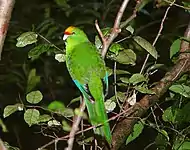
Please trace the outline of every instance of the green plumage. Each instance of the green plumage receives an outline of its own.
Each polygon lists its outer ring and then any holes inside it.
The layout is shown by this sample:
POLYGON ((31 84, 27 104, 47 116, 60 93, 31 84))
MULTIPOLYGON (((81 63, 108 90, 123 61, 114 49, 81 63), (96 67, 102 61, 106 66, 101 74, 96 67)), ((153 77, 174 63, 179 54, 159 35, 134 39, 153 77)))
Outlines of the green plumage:
POLYGON ((79 29, 74 27, 69 27, 73 29, 72 30, 68 28, 66 31, 65 33, 69 33, 68 32, 67 30, 69 30, 70 34, 67 38, 66 45, 66 64, 69 72, 72 78, 76 85, 80 90, 83 95, 88 112, 91 123, 93 125, 103 124, 102 126, 94 130, 96 134, 100 134, 105 137, 109 144, 110 142, 111 144, 111 134, 109 124, 107 121, 108 119, 107 115, 105 111, 104 102, 104 95, 103 91, 104 91, 103 87, 109 88, 108 87, 108 78, 106 70, 104 61, 101 57, 98 51, 95 46, 91 43, 89 41, 86 35, 83 31, 79 29))

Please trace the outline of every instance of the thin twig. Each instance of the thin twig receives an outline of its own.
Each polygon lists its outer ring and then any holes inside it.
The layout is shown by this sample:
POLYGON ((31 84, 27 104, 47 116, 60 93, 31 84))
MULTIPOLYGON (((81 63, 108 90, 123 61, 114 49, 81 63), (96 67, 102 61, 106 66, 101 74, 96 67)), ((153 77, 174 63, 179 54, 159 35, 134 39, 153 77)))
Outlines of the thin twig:
MULTIPOLYGON (((166 10, 166 11, 162 20, 161 23, 159 30, 155 39, 152 45, 155 46, 155 45, 159 38, 163 29, 163 26, 169 11, 172 6, 175 2, 175 0, 169 5, 169 6, 166 10)), ((146 58, 141 69, 140 74, 141 72, 141 75, 144 70, 147 62, 150 55, 151 54, 147 54, 146 58)))
POLYGON ((78 130, 79 125, 82 118, 82 114, 83 114, 85 108, 85 104, 84 100, 83 100, 81 105, 79 109, 80 111, 78 117, 77 115, 75 119, 74 117, 74 121, 72 127, 72 128, 69 135, 69 140, 67 141, 68 145, 68 147, 64 149, 67 150, 72 150, 73 146, 74 140, 75 135, 78 130))

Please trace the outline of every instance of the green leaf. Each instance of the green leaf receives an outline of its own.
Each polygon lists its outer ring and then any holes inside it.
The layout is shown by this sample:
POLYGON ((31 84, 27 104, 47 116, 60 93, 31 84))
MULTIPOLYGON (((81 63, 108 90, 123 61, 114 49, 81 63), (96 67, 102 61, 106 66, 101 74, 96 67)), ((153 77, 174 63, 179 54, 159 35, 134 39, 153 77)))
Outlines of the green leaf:
POLYGON ((134 85, 135 85, 141 82, 147 82, 147 80, 144 76, 144 75, 137 73, 135 74, 134 74, 129 78, 129 82, 133 84, 134 85))
POLYGON ((173 150, 190 150, 190 141, 181 141, 183 142, 176 141, 176 143, 174 143, 174 147, 173 150))
POLYGON ((36 69, 31 69, 31 71, 29 73, 27 83, 27 90, 26 91, 27 93, 31 91, 40 81, 40 76, 37 76, 36 73, 36 69))
POLYGON ((140 121, 139 121, 134 125, 133 130, 133 132, 129 135, 126 141, 126 145, 137 138, 142 132, 144 128, 144 124, 140 121))
POLYGON ((48 120, 48 125, 49 127, 56 126, 60 126, 62 124, 58 121, 56 120, 50 120, 49 122, 48 120))
POLYGON ((126 30, 130 32, 132 35, 134 32, 134 28, 130 25, 126 27, 126 30))
POLYGON ((27 109, 25 113, 24 114, 24 119, 26 123, 30 126, 34 124, 37 124, 39 119, 40 114, 38 110, 34 109, 27 109))
POLYGON ((153 70, 159 69, 165 66, 163 65, 165 64, 155 64, 149 67, 148 68, 146 72, 150 73, 148 72, 153 71, 155 71, 153 70))
POLYGON ((64 120, 62 122, 62 126, 63 130, 69 132, 71 130, 71 126, 64 120))
POLYGON ((63 103, 59 101, 55 101, 51 102, 48 106, 48 110, 49 109, 53 111, 65 110, 65 107, 64 103, 63 103))
POLYGON ((72 99, 68 105, 67 106, 71 105, 73 103, 80 101, 80 95, 79 97, 72 99))
POLYGON ((158 134, 155 140, 157 147, 162 150, 166 150, 167 146, 169 142, 169 138, 168 133, 164 130, 160 130, 158 133, 158 134))
POLYGON ((1 118, 0 120, 0 126, 3 132, 8 132, 7 128, 3 121, 2 120, 1 118))
POLYGON ((52 119, 52 117, 46 114, 42 115, 40 115, 38 120, 39 124, 41 122, 46 122, 52 119))
POLYGON ((181 41, 182 40, 179 39, 175 40, 172 44, 170 48, 170 59, 176 54, 179 52, 180 48, 181 41))
POLYGON ((170 106, 170 107, 167 108, 164 112, 162 116, 162 118, 165 122, 169 122, 176 123, 176 119, 177 115, 181 112, 180 111, 178 108, 174 108, 170 106))
POLYGON ((127 64, 135 65, 136 58, 136 54, 130 49, 124 49, 126 50, 119 51, 118 55, 113 54, 109 56, 106 57, 111 58, 109 59, 113 60, 122 64, 128 65, 127 64))
POLYGON ((117 104, 113 101, 109 99, 110 100, 106 100, 104 103, 105 107, 107 113, 111 112, 115 109, 116 105, 117 104))
POLYGON ((5 118, 17 111, 22 111, 24 107, 24 105, 19 103, 18 103, 14 105, 9 105, 5 107, 3 115, 4 117, 5 118))
POLYGON ((156 59, 157 59, 158 55, 156 50, 155 47, 152 46, 148 41, 143 38, 139 36, 134 36, 133 38, 136 43, 137 43, 143 48, 152 56, 156 59))
POLYGON ((31 58, 32 61, 39 58, 40 55, 46 52, 54 52, 55 49, 50 45, 45 44, 41 44, 37 46, 32 49, 28 52, 28 58, 31 58))
POLYGON ((125 77, 121 77, 120 80, 124 83, 129 84, 130 83, 129 78, 125 77))
POLYGON ((179 84, 175 84, 177 85, 172 85, 169 89, 169 90, 179 94, 185 97, 189 98, 190 96, 190 87, 182 84, 183 85, 179 84))
POLYGON ((113 43, 113 45, 112 43, 109 49, 109 51, 113 52, 114 54, 118 55, 119 51, 120 51, 124 49, 121 45, 117 43, 113 43))
POLYGON ((74 112, 73 109, 69 108, 64 108, 66 109, 62 112, 60 113, 65 117, 73 117, 74 116, 74 112))
POLYGON ((34 32, 24 32, 26 33, 22 33, 17 39, 17 41, 16 46, 19 47, 25 47, 27 45, 32 44, 38 41, 37 40, 38 35, 34 32))
POLYGON ((26 95, 26 99, 29 103, 34 104, 36 104, 40 102, 43 98, 43 96, 41 92, 37 90, 38 91, 33 91, 29 93, 26 95))
POLYGON ((135 87, 136 90, 142 93, 147 94, 155 94, 155 92, 153 92, 153 91, 148 89, 147 85, 139 85, 135 87))
POLYGON ((58 62, 65 62, 66 58, 65 54, 57 54, 56 53, 55 58, 58 62))

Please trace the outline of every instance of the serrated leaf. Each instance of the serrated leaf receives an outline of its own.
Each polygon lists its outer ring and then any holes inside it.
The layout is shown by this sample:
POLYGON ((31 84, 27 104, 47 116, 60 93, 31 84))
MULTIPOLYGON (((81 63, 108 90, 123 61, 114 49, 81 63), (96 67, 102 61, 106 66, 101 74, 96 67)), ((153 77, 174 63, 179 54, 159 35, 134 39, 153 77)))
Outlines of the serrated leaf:
POLYGON ((36 69, 31 69, 31 71, 29 73, 27 83, 27 90, 26 91, 27 93, 31 91, 40 81, 40 76, 37 76, 36 73, 36 69))
POLYGON ((176 54, 179 52, 180 48, 181 41, 182 40, 179 39, 175 40, 172 44, 170 48, 170 59, 176 54))
POLYGON ((190 87, 185 85, 175 84, 177 85, 172 85, 169 89, 169 90, 179 94, 185 97, 189 98, 190 96, 190 87))
POLYGON ((33 104, 37 104, 38 103, 43 99, 43 95, 42 94, 38 89, 37 91, 33 91, 29 93, 26 95, 26 99, 29 103, 33 104))
POLYGON ((28 52, 28 58, 31 58, 32 61, 39 58, 40 55, 46 52, 53 52, 54 50, 54 48, 50 45, 45 44, 41 44, 37 46, 32 49, 28 52))
POLYGON ((148 41, 143 38, 139 36, 134 36, 133 38, 136 43, 137 43, 143 48, 152 56, 156 59, 157 59, 158 55, 156 50, 155 47, 152 46, 148 41))
POLYGON ((139 121, 134 125, 133 130, 133 132, 129 135, 126 141, 126 145, 137 138, 142 132, 144 128, 144 124, 140 121, 139 121))
POLYGON ((140 85, 138 86, 136 86, 135 89, 140 92, 146 94, 155 94, 155 92, 151 91, 153 90, 148 89, 147 85, 142 85, 144 86, 140 85))
POLYGON ((40 113, 38 110, 34 109, 27 109, 25 113, 24 114, 24 119, 26 123, 30 126, 34 125, 32 124, 37 124, 39 119, 40 113))
POLYGON ((110 59, 122 64, 129 65, 127 64, 135 65, 136 58, 136 54, 130 49, 124 49, 126 50, 119 51, 118 55, 113 54, 109 56, 107 56, 109 59, 110 57, 110 59))
POLYGON ((69 132, 71 130, 71 126, 64 120, 62 122, 62 126, 63 130, 69 132))
POLYGON ((147 80, 144 76, 144 75, 137 73, 135 74, 134 74, 129 78, 129 82, 133 84, 134 85, 135 85, 141 82, 147 82, 147 80))
POLYGON ((110 100, 106 100, 104 103, 105 107, 107 113, 111 112, 115 109, 116 105, 117 104, 113 101, 109 99, 110 100))
POLYGON ((117 43, 113 43, 113 45, 112 43, 109 49, 109 51, 117 55, 118 55, 119 51, 123 50, 124 49, 121 45, 117 43))
POLYGON ((66 58, 65 54, 57 54, 56 53, 55 58, 58 62, 65 62, 66 58))
POLYGON ((22 111, 24 107, 24 105, 22 104, 18 104, 20 103, 13 105, 9 105, 4 108, 4 113, 3 114, 4 118, 5 118, 17 111, 22 111))
POLYGON ((46 114, 42 115, 40 115, 38 121, 39 122, 46 122, 52 119, 52 117, 46 114))
POLYGON ((24 32, 26 33, 22 33, 17 39, 17 41, 16 46, 19 47, 25 47, 27 45, 32 44, 38 41, 37 40, 38 35, 34 32, 24 32))

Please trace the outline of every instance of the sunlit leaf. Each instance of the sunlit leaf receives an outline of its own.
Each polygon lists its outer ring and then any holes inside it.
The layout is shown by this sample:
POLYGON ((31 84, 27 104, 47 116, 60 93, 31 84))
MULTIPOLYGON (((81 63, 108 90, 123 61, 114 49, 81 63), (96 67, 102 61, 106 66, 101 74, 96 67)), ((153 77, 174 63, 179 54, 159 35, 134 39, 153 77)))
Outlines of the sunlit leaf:
POLYGON ((7 105, 4 109, 3 117, 5 117, 3 118, 7 117, 17 111, 22 111, 24 107, 24 105, 22 104, 18 104, 20 103, 13 105, 7 105))
POLYGON ((130 25, 126 27, 126 30, 130 32, 132 35, 134 32, 134 28, 130 25))
POLYGON ((56 53, 55 58, 58 62, 65 62, 66 57, 65 54, 57 54, 56 53))
POLYGON ((135 85, 141 82, 147 82, 147 80, 144 76, 144 75, 137 73, 135 74, 134 74, 129 78, 129 82, 133 84, 134 85, 135 85))
POLYGON ((118 55, 119 51, 123 50, 124 49, 121 45, 117 43, 113 43, 113 45, 112 43, 109 49, 109 51, 110 51, 115 54, 118 55))
POLYGON ((17 41, 16 46, 19 47, 25 47, 27 45, 32 44, 38 41, 37 40, 38 35, 34 32, 24 32, 26 33, 22 33, 17 39, 17 41))
POLYGON ((172 44, 170 48, 170 59, 176 54, 179 52, 180 48, 181 41, 182 40, 179 39, 175 40, 172 44))
POLYGON ((142 132, 144 128, 144 124, 140 121, 139 121, 134 125, 133 130, 133 132, 129 135, 126 141, 126 145, 137 138, 142 132))
POLYGON ((111 112, 115 109, 116 105, 117 104, 113 101, 109 99, 110 100, 106 100, 104 103, 105 107, 107 113, 111 112))
POLYGON ((48 106, 48 110, 49 109, 53 111, 57 111, 61 110, 64 111, 65 107, 64 103, 63 103, 60 101, 55 101, 51 102, 48 106))
POLYGON ((127 99, 127 101, 129 104, 133 106, 136 102, 136 94, 137 93, 133 92, 133 95, 127 99))
POLYGON ((41 92, 39 91, 33 91, 31 92, 26 95, 26 99, 29 103, 34 104, 36 104, 40 102, 43 98, 43 96, 41 92))
POLYGON ((61 126, 61 123, 59 121, 55 120, 50 120, 49 122, 48 120, 48 125, 49 127, 56 126, 61 126))
POLYGON ((152 56, 156 59, 157 59, 158 55, 156 50, 155 47, 152 46, 148 41, 143 38, 139 36, 134 36, 133 38, 135 42, 136 42, 143 48, 152 56))
POLYGON ((175 84, 177 85, 172 85, 169 89, 169 90, 182 95, 183 96, 189 98, 190 96, 190 87, 185 85, 175 84))
POLYGON ((25 113, 24 114, 24 119, 26 123, 30 126, 34 125, 32 124, 37 124, 39 119, 40 113, 38 110, 34 109, 27 109, 25 113))

